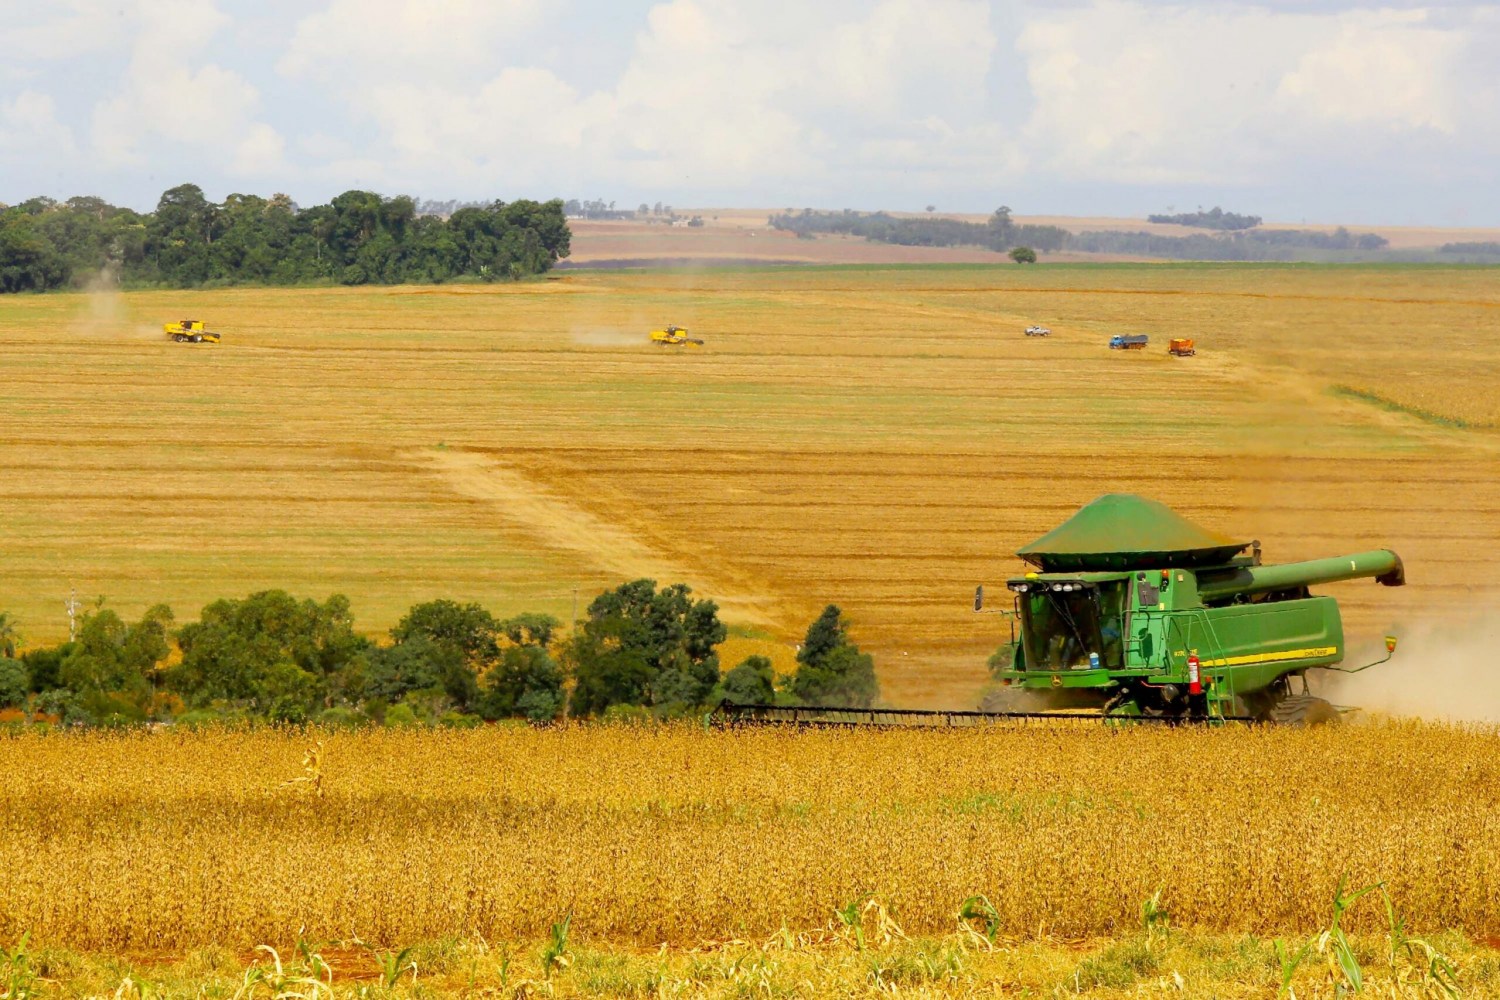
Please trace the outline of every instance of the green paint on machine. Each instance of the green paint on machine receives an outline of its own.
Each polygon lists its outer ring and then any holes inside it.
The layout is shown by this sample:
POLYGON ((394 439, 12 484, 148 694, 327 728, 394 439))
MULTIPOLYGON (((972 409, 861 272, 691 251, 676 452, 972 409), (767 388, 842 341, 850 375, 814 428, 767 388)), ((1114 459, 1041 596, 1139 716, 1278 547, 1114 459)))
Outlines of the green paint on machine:
POLYGON ((1336 599, 1311 594, 1313 585, 1369 577, 1386 586, 1404 585, 1402 560, 1389 549, 1283 565, 1263 565, 1258 542, 1240 541, 1197 526, 1160 503, 1125 494, 1111 494, 1085 506, 1066 522, 1017 552, 1038 570, 1007 582, 1014 597, 1014 652, 1011 667, 996 676, 1014 693, 1013 704, 1030 709, 1098 709, 1107 714, 1189 720, 1239 717, 1308 724, 1338 717, 1333 707, 1307 693, 1305 674, 1310 669, 1337 669, 1345 654, 1342 621, 1336 599))

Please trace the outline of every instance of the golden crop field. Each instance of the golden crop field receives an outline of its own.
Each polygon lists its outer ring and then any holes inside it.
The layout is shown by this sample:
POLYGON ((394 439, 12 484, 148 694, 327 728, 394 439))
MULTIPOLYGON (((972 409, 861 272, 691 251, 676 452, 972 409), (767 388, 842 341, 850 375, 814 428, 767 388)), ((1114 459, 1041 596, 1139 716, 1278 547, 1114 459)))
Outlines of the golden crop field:
MULTIPOLYGON (((1262 541, 1271 561, 1390 546, 1406 557, 1410 586, 1338 585, 1354 656, 1386 630, 1462 621, 1494 605, 1500 519, 1500 362, 1493 348, 1500 289, 1488 268, 1122 265, 570 272, 519 285, 9 296, 0 301, 0 548, 0 604, 34 643, 65 635, 63 602, 71 586, 130 615, 163 600, 188 620, 209 600, 277 586, 305 596, 350 595, 360 627, 378 634, 414 602, 438 596, 481 601, 498 613, 544 610, 566 620, 596 592, 636 575, 688 582, 720 602, 737 633, 724 659, 767 648, 789 667, 791 646, 826 602, 843 606, 895 705, 971 706, 1000 626, 968 609, 974 584, 997 584, 1020 567, 1012 551, 1104 491, 1143 492, 1214 528, 1262 541), (167 343, 161 322, 200 316, 226 335, 219 347, 167 343), (708 345, 678 353, 648 346, 645 332, 668 321, 689 326, 708 345), (1149 352, 1106 351, 1110 333, 1150 332, 1149 352), (1167 358, 1166 337, 1197 337, 1197 358, 1167 358), (1054 329, 1044 341, 1020 336, 1031 321, 1054 329)), ((1430 663, 1442 650, 1406 647, 1407 663, 1430 663)))
MULTIPOLYGON (((1139 924, 1141 903, 1158 891, 1177 926, 1208 931, 1279 933, 1320 926, 1342 874, 1356 887, 1381 881, 1415 930, 1453 929, 1480 938, 1500 931, 1500 734, 1406 723, 1295 731, 1007 727, 960 731, 718 731, 692 727, 489 727, 471 731, 381 730, 303 734, 262 731, 10 736, 1 743, 8 777, 0 793, 0 942, 30 931, 40 940, 82 948, 137 952, 289 942, 356 938, 388 947, 455 935, 497 940, 535 938, 571 910, 579 933, 650 948, 818 929, 849 904, 875 900, 911 935, 949 932, 965 899, 984 894, 1003 935, 1093 936, 1126 933, 1139 924)), ((1379 906, 1352 912, 1350 929, 1385 929, 1379 906)))

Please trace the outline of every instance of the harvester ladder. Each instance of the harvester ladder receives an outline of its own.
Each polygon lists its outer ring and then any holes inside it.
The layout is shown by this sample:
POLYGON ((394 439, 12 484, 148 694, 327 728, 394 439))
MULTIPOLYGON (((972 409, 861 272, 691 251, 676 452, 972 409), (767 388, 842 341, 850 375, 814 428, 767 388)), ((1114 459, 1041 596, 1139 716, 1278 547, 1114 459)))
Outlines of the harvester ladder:
MULTIPOLYGON (((1199 659, 1217 658, 1226 660, 1223 669, 1223 676, 1228 686, 1228 699, 1210 697, 1210 703, 1219 702, 1219 717, 1230 718, 1235 703, 1234 670, 1227 662, 1227 652, 1218 636, 1210 616, 1202 609, 1190 609, 1194 620, 1201 620, 1202 628, 1216 653, 1215 657, 1204 657, 1199 659), (1223 711, 1226 701, 1230 708, 1230 712, 1223 711)), ((1186 651, 1190 654, 1194 648, 1191 644, 1192 632, 1190 628, 1182 639, 1186 651)), ((1173 625, 1177 628, 1177 622, 1174 618, 1173 625)))

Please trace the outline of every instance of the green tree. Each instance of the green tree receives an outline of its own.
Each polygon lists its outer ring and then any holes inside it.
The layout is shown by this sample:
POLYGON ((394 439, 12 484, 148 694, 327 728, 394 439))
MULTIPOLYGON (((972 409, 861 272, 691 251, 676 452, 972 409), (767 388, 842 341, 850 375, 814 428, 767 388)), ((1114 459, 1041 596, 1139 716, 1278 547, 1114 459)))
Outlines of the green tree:
POLYGON ((1019 264, 1033 264, 1037 262, 1038 257, 1036 251, 1032 248, 1028 246, 1017 246, 1010 251, 1009 255, 1012 260, 1019 264))
POLYGON ((597 597, 589 607, 587 617, 565 652, 575 680, 571 712, 575 715, 594 715, 614 704, 703 704, 720 677, 716 649, 728 633, 717 617, 717 605, 709 600, 691 600, 691 588, 678 583, 657 591, 655 581, 644 579, 629 582, 597 597), (657 682, 670 671, 674 672, 661 683, 657 682))
POLYGON ((513 644, 550 647, 560 623, 555 617, 546 614, 526 612, 517 615, 500 623, 500 633, 513 644))
POLYGON ((543 647, 529 644, 508 646, 501 653, 498 662, 485 678, 478 706, 479 715, 489 720, 513 716, 523 716, 538 722, 555 718, 561 710, 564 699, 562 670, 543 647))
POLYGON ((102 609, 86 614, 79 628, 77 640, 59 666, 59 679, 66 686, 78 692, 89 690, 136 692, 149 687, 149 675, 170 653, 168 637, 173 618, 171 610, 164 605, 157 605, 148 611, 136 625, 128 625, 111 609, 102 609))
POLYGON ((299 601, 280 589, 255 593, 241 600, 221 599, 204 607, 199 621, 182 627, 176 635, 183 654, 181 663, 168 672, 168 683, 191 703, 200 705, 221 699, 243 702, 264 712, 279 703, 284 714, 289 709, 286 699, 306 694, 310 711, 313 700, 327 700, 330 692, 347 687, 347 674, 363 672, 371 644, 354 631, 348 599, 336 594, 322 604, 307 598, 299 601), (291 665, 313 678, 311 686, 282 669, 291 665))
POLYGON ((31 686, 29 673, 23 663, 8 657, 0 657, 0 708, 20 706, 25 702, 31 686))
POLYGON ((420 639, 435 648, 441 656, 423 647, 418 652, 429 661, 431 670, 444 692, 460 710, 468 711, 479 695, 478 678, 493 668, 499 659, 500 623, 484 608, 476 603, 462 605, 450 600, 438 599, 413 606, 391 631, 396 649, 420 639))
POLYGON ((374 650, 369 654, 364 691, 366 695, 390 703, 398 702, 413 692, 436 692, 451 698, 450 687, 456 688, 465 705, 475 691, 472 670, 467 667, 459 651, 422 635, 417 635, 391 646, 374 650))
POLYGON ((0 612, 0 656, 7 658, 15 658, 17 654, 17 648, 21 639, 16 627, 16 623, 8 613, 0 612))
POLYGON ((721 693, 724 698, 737 704, 772 704, 775 698, 775 680, 773 664, 769 658, 753 654, 724 674, 720 687, 721 693))
POLYGON ((874 704, 879 693, 871 656, 861 652, 847 636, 848 624, 837 606, 830 604, 810 626, 798 655, 799 668, 792 680, 791 691, 799 700, 814 705, 868 707, 874 704))

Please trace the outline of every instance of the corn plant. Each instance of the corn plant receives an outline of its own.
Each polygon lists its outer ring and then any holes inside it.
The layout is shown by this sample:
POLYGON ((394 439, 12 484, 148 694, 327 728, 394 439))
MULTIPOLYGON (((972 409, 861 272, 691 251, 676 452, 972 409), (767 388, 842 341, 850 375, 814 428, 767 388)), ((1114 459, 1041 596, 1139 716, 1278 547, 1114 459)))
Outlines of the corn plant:
POLYGON ((1000 918, 997 910, 987 896, 981 894, 968 897, 961 904, 957 917, 960 929, 973 938, 981 941, 992 951, 1000 928, 1000 918), (981 923, 983 927, 982 934, 973 927, 975 922, 981 923))
POLYGON ((561 920, 553 923, 550 928, 548 940, 541 952, 541 964, 544 978, 549 978, 554 970, 559 971, 566 968, 570 963, 568 952, 572 914, 570 910, 561 920))
POLYGON ((29 932, 22 934, 16 943, 10 949, 0 948, 0 980, 5 988, 4 993, 0 995, 0 1000, 29 1000, 34 996, 37 976, 33 968, 28 950, 29 932))

